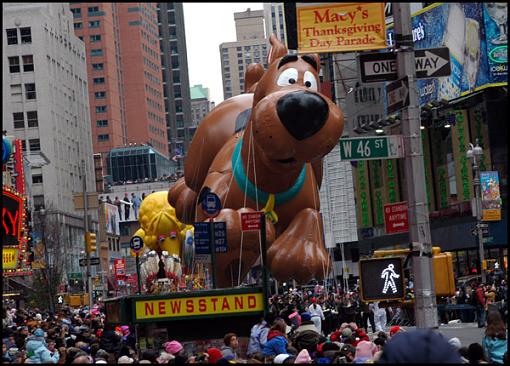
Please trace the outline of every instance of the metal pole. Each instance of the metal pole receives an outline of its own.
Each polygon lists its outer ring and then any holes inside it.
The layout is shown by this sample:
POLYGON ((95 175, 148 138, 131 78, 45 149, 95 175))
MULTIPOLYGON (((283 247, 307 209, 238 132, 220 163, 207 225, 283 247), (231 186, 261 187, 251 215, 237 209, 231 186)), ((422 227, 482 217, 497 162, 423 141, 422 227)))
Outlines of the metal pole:
POLYGON ((136 253, 136 263, 135 261, 136 266, 137 276, 138 290, 138 294, 141 294, 141 283, 140 268, 139 255, 140 254, 136 253))
POLYGON ((209 227, 210 233, 209 231, 210 237, 210 241, 209 246, 211 254, 212 274, 213 289, 214 288, 215 290, 217 285, 216 282, 216 264, 215 245, 214 224, 213 218, 211 218, 210 221, 210 229, 209 227))
POLYGON ((261 213, 260 221, 261 227, 260 231, 261 235, 261 248, 262 254, 261 252, 263 283, 264 309, 264 314, 266 317, 269 313, 268 296, 268 287, 269 283, 268 278, 268 273, 266 263, 266 224, 265 213, 261 213))
POLYGON ((54 314, 54 310, 52 294, 51 288, 52 286, 50 275, 51 275, 49 260, 47 244, 45 238, 45 218, 43 222, 42 216, 43 217, 44 216, 39 213, 39 217, 42 228, 42 239, 44 247, 45 262, 46 262, 44 270, 46 273, 46 278, 48 282, 48 286, 49 310, 54 314))
POLYGON ((395 29, 395 50, 397 54, 397 69, 399 78, 408 77, 409 83, 409 93, 410 103, 408 107, 403 109, 401 113, 401 126, 405 141, 405 170, 407 194, 409 213, 409 235, 414 251, 417 255, 413 256, 413 273, 415 281, 415 310, 416 328, 438 328, 438 319, 432 262, 432 244, 430 231, 429 216, 426 197, 423 153, 420 126, 419 97, 416 86, 416 73, 411 24, 410 3, 393 3, 393 13, 395 29))
POLYGON ((477 226, 477 234, 479 250, 480 263, 480 267, 482 279, 482 283, 486 284, 486 275, 485 271, 483 267, 484 257, 483 232, 481 225, 482 219, 482 214, 481 209, 482 205, 481 203, 480 180, 480 175, 479 168, 476 155, 474 152, 474 148, 472 148, 473 154, 473 169, 475 173, 475 176, 473 181, 475 193, 476 212, 477 226))
MULTIPOLYGON (((85 160, 82 160, 83 170, 82 180, 83 184, 83 189, 84 211, 84 230, 86 234, 89 231, 88 220, 88 201, 86 185, 86 175, 85 160)), ((92 294, 91 277, 90 254, 88 250, 85 250, 86 252, 87 269, 86 274, 86 291, 89 297, 89 307, 92 308, 93 304, 92 294)))

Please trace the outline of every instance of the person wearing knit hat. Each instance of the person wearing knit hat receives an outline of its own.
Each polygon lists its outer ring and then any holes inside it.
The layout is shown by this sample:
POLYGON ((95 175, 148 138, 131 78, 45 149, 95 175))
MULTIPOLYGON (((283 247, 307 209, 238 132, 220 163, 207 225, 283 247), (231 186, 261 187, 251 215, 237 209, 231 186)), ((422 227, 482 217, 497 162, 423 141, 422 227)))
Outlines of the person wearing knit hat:
POLYGON ((276 364, 283 364, 286 359, 291 356, 288 354, 279 354, 273 359, 273 363, 276 364))
POLYGON ((302 349, 297 356, 294 362, 295 364, 312 363, 312 360, 309 353, 307 349, 302 349))
POLYGON ((220 349, 216 348, 209 348, 207 351, 207 353, 209 357, 209 363, 213 363, 213 364, 217 363, 217 361, 223 357, 223 356, 220 349))
POLYGON ((343 338, 347 338, 351 337, 352 333, 352 330, 351 329, 347 327, 348 328, 343 329, 342 332, 342 336, 343 338))
POLYGON ((368 341, 360 341, 356 347, 356 351, 355 356, 353 363, 365 363, 370 360, 372 360, 374 355, 376 351, 376 347, 375 346, 372 342, 368 341))
POLYGON ((392 337, 397 333, 401 331, 402 331, 401 327, 396 325, 391 327, 389 333, 390 337, 392 337))
POLYGON ((449 345, 450 344, 458 351, 462 346, 461 342, 458 337, 454 337, 448 340, 449 345))
POLYGON ((165 351, 170 354, 174 355, 174 356, 180 352, 183 348, 182 344, 175 340, 168 342, 166 342, 162 345, 165 347, 165 351))
POLYGON ((119 358, 117 362, 119 364, 130 364, 134 363, 134 359, 129 357, 125 355, 119 358))

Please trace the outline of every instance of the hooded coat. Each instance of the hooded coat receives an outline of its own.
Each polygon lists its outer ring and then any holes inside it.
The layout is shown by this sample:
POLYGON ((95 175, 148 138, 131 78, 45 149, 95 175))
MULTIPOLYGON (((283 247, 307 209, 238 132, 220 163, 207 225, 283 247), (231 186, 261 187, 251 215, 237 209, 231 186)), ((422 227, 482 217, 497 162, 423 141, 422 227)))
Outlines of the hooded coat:
POLYGON ((280 332, 276 330, 271 330, 273 331, 269 331, 267 338, 268 341, 266 343, 263 347, 263 356, 266 357, 272 356, 276 356, 280 354, 287 353, 287 348, 288 342, 284 335, 280 332))
POLYGON ((267 337, 269 332, 269 329, 266 322, 264 321, 257 324, 252 327, 247 351, 247 355, 250 356, 258 352, 262 352, 264 346, 267 341, 267 337))
POLYGON ((121 348, 121 337, 115 333, 116 332, 112 330, 108 330, 103 333, 103 334, 100 340, 100 349, 102 349, 108 352, 109 353, 116 353, 120 352, 121 348))
POLYGON ((492 337, 484 336, 482 343, 483 349, 488 361, 492 363, 498 363, 502 364, 504 363, 503 359, 504 355, 507 351, 508 348, 507 339, 501 339, 492 337))
POLYGON ((26 346, 27 355, 27 359, 24 363, 33 363, 37 364, 56 363, 59 361, 59 355, 56 351, 53 356, 47 348, 46 343, 42 337, 37 337, 29 337, 26 346))

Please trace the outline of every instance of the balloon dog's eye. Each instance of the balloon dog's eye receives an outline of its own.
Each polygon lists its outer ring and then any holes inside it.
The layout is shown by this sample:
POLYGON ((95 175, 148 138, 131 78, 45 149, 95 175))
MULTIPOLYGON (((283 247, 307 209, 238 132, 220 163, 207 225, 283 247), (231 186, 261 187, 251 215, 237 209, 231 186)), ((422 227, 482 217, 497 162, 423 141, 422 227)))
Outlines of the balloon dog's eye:
POLYGON ((278 86, 287 86, 296 83, 296 82, 298 78, 298 73, 297 69, 293 68, 288 68, 283 71, 278 78, 277 83, 278 86))
POLYGON ((316 92, 317 90, 317 81, 314 75, 314 74, 309 71, 306 71, 304 75, 304 85, 311 90, 316 92))

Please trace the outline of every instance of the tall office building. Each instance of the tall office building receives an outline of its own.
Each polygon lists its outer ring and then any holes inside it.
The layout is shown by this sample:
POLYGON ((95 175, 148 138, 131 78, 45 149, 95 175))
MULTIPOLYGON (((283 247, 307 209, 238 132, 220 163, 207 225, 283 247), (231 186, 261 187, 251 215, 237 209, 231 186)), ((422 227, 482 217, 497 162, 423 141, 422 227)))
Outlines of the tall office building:
POLYGON ((205 116, 214 108, 214 102, 210 102, 210 93, 209 88, 202 87, 204 86, 200 84, 199 85, 195 85, 190 88, 191 101, 192 121, 190 132, 192 137, 196 129, 205 116))
MULTIPOLYGON (((128 141, 124 100, 123 71, 121 65, 121 60, 119 36, 119 28, 116 3, 98 3, 94 4, 80 3, 71 3, 70 5, 74 20, 74 32, 85 44, 86 52, 91 120, 92 138, 94 153, 101 155, 102 166, 106 166, 106 156, 112 148, 125 145, 128 141)), ((98 175, 96 181, 102 181, 103 170, 98 175)))
POLYGON ((262 10, 257 10, 253 11, 248 8, 246 12, 234 13, 234 18, 236 25, 236 33, 237 41, 220 44, 220 54, 221 62, 224 100, 244 92, 244 76, 246 71, 246 67, 251 63, 260 63, 267 69, 267 60, 268 44, 264 35, 264 15, 262 10))
POLYGON ((273 32, 283 44, 287 44, 285 24, 284 3, 263 3, 263 8, 265 25, 266 37, 267 39, 273 32))
MULTIPOLYGON (((84 247, 84 228, 83 213, 74 211, 73 192, 82 192, 82 160, 84 164, 88 191, 94 191, 93 156, 92 148, 85 45, 74 35, 72 16, 67 3, 3 3, 3 118, 4 128, 8 133, 23 141, 23 152, 26 157, 42 152, 49 163, 41 167, 32 166, 26 171, 27 191, 32 193, 28 203, 35 223, 50 220, 58 223, 59 237, 59 249, 65 252, 65 273, 80 272, 78 259, 84 247)), ((55 248, 50 246, 50 259, 55 248)), ((92 214, 93 219, 97 220, 97 215, 92 214)))
MULTIPOLYGON (((168 155, 161 74, 161 61, 159 55, 156 3, 71 3, 71 10, 74 16, 75 32, 85 42, 89 74, 89 92, 91 103, 91 114, 95 152, 105 154, 113 148, 124 146, 129 143, 148 144, 167 157, 168 155)), ((106 163, 106 156, 103 156, 103 163, 106 163)))
POLYGON ((158 21, 160 45, 160 52, 162 67, 166 128, 168 139, 167 143, 169 156, 176 162, 175 169, 183 169, 182 160, 185 156, 194 132, 192 124, 189 83, 187 55, 183 7, 182 3, 157 3, 158 9, 158 21))

